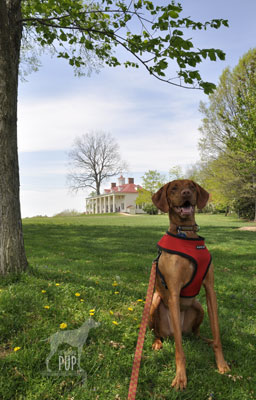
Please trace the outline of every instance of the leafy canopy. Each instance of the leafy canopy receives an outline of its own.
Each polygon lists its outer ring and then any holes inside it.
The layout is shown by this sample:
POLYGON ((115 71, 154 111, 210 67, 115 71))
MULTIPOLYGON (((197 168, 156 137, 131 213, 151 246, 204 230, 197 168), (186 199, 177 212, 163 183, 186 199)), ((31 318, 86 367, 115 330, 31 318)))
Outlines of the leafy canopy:
POLYGON ((199 143, 202 159, 206 164, 206 171, 208 171, 208 182, 215 192, 222 196, 224 200, 235 201, 246 206, 254 203, 255 217, 256 220, 256 49, 252 49, 247 52, 239 61, 236 67, 232 70, 228 68, 224 70, 220 78, 218 87, 209 97, 209 105, 201 103, 200 110, 204 116, 200 130, 202 135, 199 143))
POLYGON ((209 106, 202 102, 200 105, 200 110, 204 116, 200 130, 202 135, 199 144, 202 156, 205 160, 216 159, 221 155, 225 154, 231 159, 236 159, 236 172, 245 175, 255 175, 256 165, 256 49, 252 49, 245 54, 240 60, 238 64, 232 71, 228 68, 224 70, 220 78, 218 87, 209 97, 209 106))
POLYGON ((197 22, 181 16, 183 10, 182 5, 173 1, 168 4, 160 5, 155 2, 146 0, 136 0, 132 1, 118 0, 85 1, 81 0, 22 0, 22 6, 24 37, 27 42, 33 40, 45 48, 49 47, 57 53, 58 57, 66 59, 79 73, 84 68, 95 63, 104 63, 114 67, 123 64, 127 67, 133 67, 137 68, 142 65, 155 77, 170 84, 183 87, 203 89, 205 93, 209 93, 215 88, 214 84, 203 81, 197 67, 205 58, 213 61, 226 59, 223 51, 219 49, 197 49, 190 38, 185 37, 186 30, 190 34, 195 30, 217 29, 223 26, 228 26, 227 20, 215 19, 205 22, 197 22), (123 49, 132 57, 123 61, 123 52, 119 52, 117 57, 113 50, 118 47, 123 49), (171 71, 169 67, 170 60, 176 61, 179 71, 171 71))
POLYGON ((155 170, 149 170, 147 173, 146 171, 143 177, 142 175, 142 188, 138 189, 138 193, 139 193, 138 197, 136 199, 136 204, 141 205, 142 205, 144 210, 147 212, 152 213, 156 213, 157 211, 156 207, 153 204, 152 199, 152 195, 159 190, 159 188, 165 184, 166 182, 166 177, 157 171, 155 170))

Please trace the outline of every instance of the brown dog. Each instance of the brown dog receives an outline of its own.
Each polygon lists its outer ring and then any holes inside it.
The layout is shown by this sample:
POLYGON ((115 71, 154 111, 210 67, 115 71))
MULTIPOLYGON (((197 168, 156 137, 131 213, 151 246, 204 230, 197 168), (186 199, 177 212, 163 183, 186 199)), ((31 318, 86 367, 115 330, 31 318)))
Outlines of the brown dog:
POLYGON ((199 327, 203 320, 204 315, 203 306, 194 298, 200 288, 200 279, 205 289, 208 313, 213 337, 212 343, 217 366, 220 373, 229 371, 228 365, 224 359, 220 337, 217 310, 217 302, 214 287, 214 273, 210 255, 204 244, 203 239, 196 234, 198 228, 195 222, 195 205, 201 210, 206 204, 210 195, 202 187, 190 180, 175 180, 163 186, 152 198, 153 202, 161 211, 169 213, 170 225, 167 233, 158 244, 162 251, 158 263, 156 285, 151 308, 149 327, 154 330, 155 338, 152 349, 158 350, 162 348, 162 343, 161 339, 170 336, 174 336, 176 351, 175 355, 176 361, 176 376, 172 383, 172 387, 182 390, 186 388, 187 382, 185 363, 185 357, 182 346, 182 333, 192 332, 199 336, 199 327), (193 246, 195 255, 185 255, 186 251, 180 247, 178 251, 167 248, 169 241, 178 241, 178 245, 193 246), (201 268, 197 259, 197 253, 199 258, 203 255, 205 265, 201 268))

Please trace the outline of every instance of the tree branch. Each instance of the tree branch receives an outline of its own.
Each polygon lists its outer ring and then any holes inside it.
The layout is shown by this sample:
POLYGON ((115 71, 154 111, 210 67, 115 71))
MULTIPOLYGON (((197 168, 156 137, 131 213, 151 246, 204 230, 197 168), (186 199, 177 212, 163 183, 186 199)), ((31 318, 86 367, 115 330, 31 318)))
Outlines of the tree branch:
MULTIPOLYGON (((129 48, 129 40, 111 31, 101 30, 90 27, 86 28, 80 25, 76 21, 76 25, 72 25, 62 26, 54 23, 49 23, 49 21, 58 20, 64 19, 69 17, 69 14, 66 15, 61 17, 54 17, 45 19, 39 18, 29 18, 22 20, 25 22, 32 22, 32 26, 36 25, 38 23, 44 26, 51 28, 71 30, 77 30, 81 32, 86 32, 89 36, 90 34, 103 35, 108 37, 116 43, 122 47, 129 53, 138 60, 140 64, 144 66, 149 73, 151 75, 160 81, 167 83, 174 86, 183 88, 187 89, 200 90, 204 90, 203 88, 194 86, 189 86, 172 82, 172 79, 176 78, 163 78, 152 71, 151 67, 147 65, 148 62, 153 60, 154 57, 146 61, 139 57, 137 53, 133 51, 129 48)), ((97 12, 102 13, 102 10, 97 12)), ((135 12, 132 13, 137 15, 135 12)), ((154 54, 153 52, 150 53, 154 54)))

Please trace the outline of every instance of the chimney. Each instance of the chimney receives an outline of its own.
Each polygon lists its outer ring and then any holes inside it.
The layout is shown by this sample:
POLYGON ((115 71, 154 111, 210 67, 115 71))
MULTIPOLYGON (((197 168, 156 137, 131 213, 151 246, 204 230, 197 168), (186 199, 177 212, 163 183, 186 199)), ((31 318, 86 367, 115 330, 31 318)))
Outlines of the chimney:
POLYGON ((128 184, 134 184, 134 178, 128 178, 128 184))
POLYGON ((111 183, 111 189, 115 187, 116 187, 116 183, 111 183))

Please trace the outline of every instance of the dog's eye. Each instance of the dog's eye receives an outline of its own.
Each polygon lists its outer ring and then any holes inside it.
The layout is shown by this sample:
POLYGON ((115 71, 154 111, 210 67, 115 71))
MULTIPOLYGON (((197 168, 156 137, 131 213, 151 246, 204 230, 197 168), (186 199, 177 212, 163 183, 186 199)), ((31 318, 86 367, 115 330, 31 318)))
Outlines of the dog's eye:
POLYGON ((175 191, 174 192, 179 188, 177 186, 173 186, 171 189, 171 191, 175 191))

